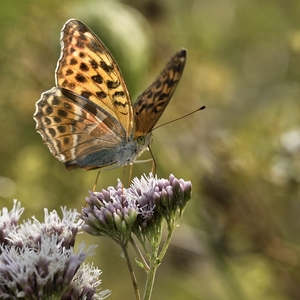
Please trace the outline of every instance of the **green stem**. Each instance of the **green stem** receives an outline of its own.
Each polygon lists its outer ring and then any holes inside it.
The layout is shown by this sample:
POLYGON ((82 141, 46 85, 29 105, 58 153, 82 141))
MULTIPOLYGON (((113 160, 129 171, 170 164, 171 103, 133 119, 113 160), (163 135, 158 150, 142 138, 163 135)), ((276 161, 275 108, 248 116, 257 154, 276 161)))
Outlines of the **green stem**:
POLYGON ((137 246, 135 242, 131 236, 130 238, 130 242, 132 246, 136 252, 144 267, 144 269, 147 273, 149 270, 149 266, 145 259, 140 250, 137 246))
POLYGON ((121 245, 127 264, 131 278, 134 290, 135 296, 136 296, 136 300, 141 300, 139 291, 135 274, 132 267, 129 256, 127 251, 127 247, 122 245, 121 245))
POLYGON ((143 300, 148 300, 150 299, 152 294, 155 277, 157 269, 159 265, 157 262, 156 254, 151 256, 150 267, 149 271, 147 275, 147 279, 144 293, 143 300))
POLYGON ((166 240, 158 257, 158 260, 161 261, 162 261, 162 258, 163 260, 165 254, 166 254, 168 248, 171 241, 171 240, 174 230, 169 230, 168 233, 168 235, 166 240))
POLYGON ((162 225, 157 228, 156 234, 151 237, 155 238, 151 240, 151 238, 149 240, 151 247, 150 266, 149 270, 147 274, 147 278, 145 288, 143 299, 144 300, 150 300, 152 294, 155 278, 156 272, 161 261, 158 258, 158 252, 162 237, 162 225))
POLYGON ((173 217, 168 220, 167 219, 168 231, 168 235, 166 241, 165 241, 161 251, 158 257, 159 261, 163 261, 162 260, 164 257, 170 244, 172 236, 176 228, 177 228, 181 218, 181 216, 177 218, 176 219, 174 215, 173 217))

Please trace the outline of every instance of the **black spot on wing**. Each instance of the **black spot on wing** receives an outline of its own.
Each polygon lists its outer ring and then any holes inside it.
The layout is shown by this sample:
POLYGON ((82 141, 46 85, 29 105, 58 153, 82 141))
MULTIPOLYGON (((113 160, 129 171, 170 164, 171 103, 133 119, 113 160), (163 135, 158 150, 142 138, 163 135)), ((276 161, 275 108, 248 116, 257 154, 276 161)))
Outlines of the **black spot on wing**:
POLYGON ((94 81, 94 82, 98 84, 102 84, 103 82, 103 78, 98 74, 99 75, 95 75, 90 78, 94 81))
POLYGON ((107 83, 107 87, 110 89, 114 89, 118 87, 120 84, 121 83, 117 80, 118 81, 112 81, 108 80, 106 83, 107 83))
POLYGON ((90 63, 93 69, 97 69, 99 65, 98 64, 93 58, 92 60, 91 58, 90 63))
POLYGON ((65 133, 66 129, 66 127, 61 125, 56 127, 58 128, 57 129, 59 133, 65 133))
POLYGON ((77 74, 75 77, 76 80, 81 83, 84 83, 88 80, 81 74, 77 74))
POLYGON ((65 137, 63 140, 63 141, 65 145, 69 144, 70 140, 70 138, 69 137, 65 137))
POLYGON ((50 115, 51 113, 52 115, 53 110, 54 109, 50 106, 49 105, 46 109, 46 113, 50 115))
POLYGON ((50 137, 55 137, 56 133, 56 131, 52 128, 48 128, 48 133, 52 136, 50 137))
POLYGON ((67 111, 59 109, 57 112, 58 116, 63 117, 67 117, 68 113, 67 111))
POLYGON ((114 93, 114 96, 117 97, 124 97, 125 95, 124 91, 118 91, 114 93))
POLYGON ((56 115, 53 119, 55 123, 61 123, 61 118, 57 116, 56 115))
POLYGON ((81 71, 85 72, 89 71, 89 67, 84 63, 81 63, 79 68, 80 68, 81 71))
POLYGON ((55 106, 55 105, 59 105, 61 102, 59 98, 57 97, 53 97, 51 104, 55 106))
POLYGON ((65 76, 68 76, 73 74, 74 73, 73 70, 69 69, 67 69, 65 73, 65 76))
POLYGON ((113 67, 109 65, 108 65, 103 61, 101 61, 100 64, 100 66, 105 72, 110 73, 112 70, 113 72, 113 67))
POLYGON ((107 97, 107 94, 103 91, 98 91, 100 92, 96 92, 97 97, 101 99, 103 99, 107 97))
POLYGON ((71 65, 75 65, 79 62, 74 58, 71 58, 69 64, 71 65))
POLYGON ((81 94, 84 98, 89 99, 89 97, 93 94, 90 92, 86 91, 82 91, 81 94))
POLYGON ((47 125, 51 125, 52 122, 50 121, 52 120, 46 117, 44 119, 44 123, 47 125))

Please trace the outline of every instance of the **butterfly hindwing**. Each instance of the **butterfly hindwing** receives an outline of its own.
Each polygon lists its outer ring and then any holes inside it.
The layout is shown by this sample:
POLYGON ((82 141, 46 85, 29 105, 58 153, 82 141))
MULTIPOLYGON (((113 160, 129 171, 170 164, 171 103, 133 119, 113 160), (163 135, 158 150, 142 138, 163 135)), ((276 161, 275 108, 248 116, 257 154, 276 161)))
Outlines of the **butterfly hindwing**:
POLYGON ((41 98, 37 103, 37 108, 34 118, 38 120, 36 129, 42 136, 44 141, 47 145, 53 155, 66 165, 67 169, 71 169, 95 164, 98 168, 118 162, 113 161, 104 154, 111 152, 124 140, 125 134, 124 128, 117 122, 112 123, 105 113, 95 108, 91 112, 83 107, 86 106, 86 99, 78 97, 72 101, 62 93, 58 86, 44 93, 41 98), (88 162, 86 158, 92 156, 98 158, 98 162, 88 162))

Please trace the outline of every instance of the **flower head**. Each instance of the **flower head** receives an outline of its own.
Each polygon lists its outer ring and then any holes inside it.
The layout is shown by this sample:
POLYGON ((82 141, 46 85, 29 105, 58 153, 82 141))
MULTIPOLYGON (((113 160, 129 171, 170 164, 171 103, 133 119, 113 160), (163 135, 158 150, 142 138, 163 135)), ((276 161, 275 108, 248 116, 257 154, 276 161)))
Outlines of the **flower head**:
POLYGON ((0 212, 0 242, 2 245, 8 243, 7 239, 6 239, 9 233, 18 226, 18 221, 24 210, 25 209, 21 207, 21 203, 16 200, 14 200, 14 204, 12 209, 10 212, 5 206, 0 212))
POLYGON ((102 272, 97 268, 92 265, 83 263, 70 283, 66 289, 61 299, 84 299, 101 300, 107 298, 111 294, 110 290, 97 291, 98 287, 101 283, 101 280, 98 279, 102 272))
POLYGON ((100 235, 109 236, 119 243, 125 243, 128 239, 133 225, 137 217, 138 208, 133 198, 129 195, 127 190, 122 187, 122 183, 119 181, 116 188, 110 187, 106 190, 102 190, 102 192, 90 192, 90 197, 87 197, 86 200, 89 206, 82 209, 81 217, 85 222, 83 229, 89 233, 95 235, 100 235))
POLYGON ((62 208, 63 217, 61 219, 55 210, 49 213, 47 209, 44 210, 45 215, 44 218, 44 222, 40 222, 34 217, 30 220, 25 221, 6 234, 5 240, 7 244, 17 246, 21 248, 26 246, 34 249, 38 249, 41 244, 41 239, 47 235, 50 239, 53 234, 57 237, 57 241, 62 243, 61 246, 68 249, 74 246, 76 236, 84 221, 78 218, 76 210, 67 210, 66 208, 62 208))
MULTIPOLYGON (((90 247, 84 252, 84 244, 79 245, 79 253, 75 253, 73 248, 76 235, 78 230, 84 221, 78 219, 76 211, 62 209, 63 214, 63 218, 59 217, 56 211, 49 213, 45 209, 45 219, 43 224, 33 217, 33 221, 29 220, 18 226, 18 219, 23 211, 20 207, 20 203, 15 201, 12 211, 10 212, 5 208, 0 211, 0 223, 4 229, 11 226, 10 233, 6 230, 2 230, 0 249, 0 295, 5 299, 45 299, 53 297, 65 299, 104 299, 104 297, 95 298, 97 290, 96 286, 99 284, 94 275, 89 277, 90 280, 80 281, 86 283, 81 285, 75 283, 77 292, 80 296, 73 298, 70 296, 75 294, 72 288, 74 281, 79 281, 81 273, 78 273, 83 262, 87 256, 91 255, 95 246, 90 247)), ((101 275, 94 270, 90 273, 101 275)))
POLYGON ((182 179, 177 179, 174 175, 170 175, 169 179, 159 179, 151 174, 148 177, 144 175, 140 179, 134 178, 131 185, 128 189, 123 187, 119 180, 116 188, 110 187, 106 190, 102 190, 102 192, 90 192, 90 196, 86 198, 88 206, 82 209, 81 217, 85 222, 83 229, 89 233, 95 235, 102 235, 110 237, 120 243, 126 243, 132 232, 137 235, 141 231, 147 234, 153 230, 156 232, 156 226, 160 227, 164 218, 168 223, 178 215, 181 216, 191 195, 191 183, 182 179))

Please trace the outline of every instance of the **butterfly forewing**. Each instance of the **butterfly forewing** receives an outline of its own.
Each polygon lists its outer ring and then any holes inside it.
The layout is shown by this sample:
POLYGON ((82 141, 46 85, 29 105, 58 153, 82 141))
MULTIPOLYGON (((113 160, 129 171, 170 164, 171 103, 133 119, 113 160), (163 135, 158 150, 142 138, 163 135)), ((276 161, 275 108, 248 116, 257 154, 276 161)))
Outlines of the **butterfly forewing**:
POLYGON ((187 53, 186 49, 180 49, 170 60, 157 78, 138 98, 134 104, 134 112, 136 127, 135 136, 137 137, 149 133, 153 128, 161 116, 169 102, 178 84, 184 69, 187 53))
POLYGON ((98 37, 85 25, 77 20, 69 20, 62 29, 61 40, 62 52, 58 64, 56 72, 56 79, 58 87, 62 88, 63 94, 65 89, 83 97, 89 100, 101 110, 106 112, 119 121, 123 126, 128 135, 127 138, 131 138, 134 130, 132 105, 127 88, 120 70, 116 62, 108 50, 98 37))

